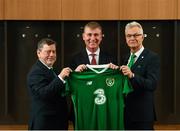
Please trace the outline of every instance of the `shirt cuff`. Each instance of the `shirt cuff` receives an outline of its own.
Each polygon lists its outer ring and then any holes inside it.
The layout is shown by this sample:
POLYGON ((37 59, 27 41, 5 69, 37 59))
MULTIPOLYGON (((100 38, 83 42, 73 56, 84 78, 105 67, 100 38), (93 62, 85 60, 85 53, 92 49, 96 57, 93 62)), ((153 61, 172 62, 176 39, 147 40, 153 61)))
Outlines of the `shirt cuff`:
POLYGON ((131 79, 135 77, 135 74, 133 72, 131 79))
POLYGON ((58 76, 59 78, 65 85, 66 81, 59 75, 58 76))

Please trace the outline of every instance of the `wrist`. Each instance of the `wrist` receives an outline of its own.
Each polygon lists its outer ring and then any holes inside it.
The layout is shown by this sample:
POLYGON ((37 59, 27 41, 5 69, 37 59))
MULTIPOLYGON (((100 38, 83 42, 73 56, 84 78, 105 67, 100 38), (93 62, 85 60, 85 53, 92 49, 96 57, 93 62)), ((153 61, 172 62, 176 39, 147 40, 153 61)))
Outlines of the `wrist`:
POLYGON ((132 72, 131 79, 135 77, 135 74, 133 73, 132 72))

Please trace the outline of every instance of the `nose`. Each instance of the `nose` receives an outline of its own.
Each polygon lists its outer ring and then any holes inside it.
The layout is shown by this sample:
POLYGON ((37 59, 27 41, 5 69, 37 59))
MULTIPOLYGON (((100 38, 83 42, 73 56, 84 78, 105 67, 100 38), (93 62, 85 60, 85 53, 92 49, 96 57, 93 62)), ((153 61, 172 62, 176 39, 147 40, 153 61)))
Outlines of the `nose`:
POLYGON ((129 39, 133 39, 137 38, 133 35, 129 36, 129 39))
POLYGON ((54 56, 55 54, 55 52, 51 51, 50 54, 50 56, 54 56))
POLYGON ((91 35, 91 40, 94 40, 95 39, 95 35, 91 35))

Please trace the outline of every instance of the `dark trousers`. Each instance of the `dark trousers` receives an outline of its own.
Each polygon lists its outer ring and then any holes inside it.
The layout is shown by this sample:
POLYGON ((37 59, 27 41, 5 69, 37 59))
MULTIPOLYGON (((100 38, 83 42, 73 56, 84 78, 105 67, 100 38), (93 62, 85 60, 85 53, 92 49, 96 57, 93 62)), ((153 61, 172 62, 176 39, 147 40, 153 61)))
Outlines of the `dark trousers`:
POLYGON ((153 125, 154 127, 154 121, 132 121, 130 117, 126 114, 125 113, 124 118, 125 130, 154 130, 154 129, 153 125))

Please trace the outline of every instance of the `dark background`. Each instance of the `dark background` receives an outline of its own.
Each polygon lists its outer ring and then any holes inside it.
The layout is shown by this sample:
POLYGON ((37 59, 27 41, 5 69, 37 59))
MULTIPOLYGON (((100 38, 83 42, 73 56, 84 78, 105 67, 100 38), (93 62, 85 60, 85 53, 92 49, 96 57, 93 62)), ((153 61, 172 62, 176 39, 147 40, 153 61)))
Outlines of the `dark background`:
MULTIPOLYGON (((64 67, 68 65, 73 55, 84 47, 84 44, 82 40, 82 35, 83 27, 88 21, 0 21, 0 76, 0 124, 27 124, 29 117, 29 111, 30 101, 27 90, 26 79, 27 74, 33 64, 37 60, 36 51, 36 44, 41 38, 48 37, 53 39, 58 42, 57 53, 57 61, 55 65, 55 68, 60 71, 64 67)), ((155 93, 155 99, 158 123, 180 123, 180 105, 178 104, 180 91, 180 50, 180 21, 171 20, 167 21, 163 20, 162 21, 156 20, 138 21, 143 25, 145 37, 144 43, 144 47, 152 50, 159 54, 161 61, 161 72, 158 87, 155 93)), ((121 59, 124 54, 128 52, 128 49, 126 45, 124 33, 124 27, 129 21, 97 21, 102 25, 104 36, 101 46, 102 50, 105 50, 115 57, 121 66, 121 59)))

